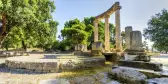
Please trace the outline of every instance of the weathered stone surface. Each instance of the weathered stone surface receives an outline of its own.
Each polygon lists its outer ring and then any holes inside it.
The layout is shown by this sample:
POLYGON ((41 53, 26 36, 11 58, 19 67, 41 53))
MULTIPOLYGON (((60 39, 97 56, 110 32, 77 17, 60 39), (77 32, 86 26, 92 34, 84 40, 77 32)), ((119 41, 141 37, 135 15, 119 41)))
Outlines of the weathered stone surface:
POLYGON ((103 48, 103 44, 100 42, 95 42, 93 43, 92 44, 92 50, 102 50, 103 48))
POLYGON ((146 82, 144 81, 148 78, 146 76, 138 71, 124 68, 114 68, 111 73, 110 76, 111 74, 113 79, 114 78, 122 82, 129 84, 145 84, 146 82))
POLYGON ((75 56, 65 57, 67 56, 63 57, 61 56, 54 59, 43 59, 43 58, 39 56, 40 57, 31 56, 33 57, 29 56, 30 57, 26 56, 22 56, 18 57, 11 57, 6 59, 5 65, 10 68, 20 70, 18 69, 23 69, 28 70, 39 73, 42 72, 46 73, 51 72, 58 72, 64 70, 71 70, 82 69, 95 67, 104 66, 105 64, 105 58, 97 58, 99 57, 95 58, 89 57, 75 56))
POLYGON ((132 26, 128 26, 126 27, 125 28, 125 37, 126 45, 126 49, 130 49, 131 45, 130 42, 131 44, 131 39, 130 34, 132 31, 132 26))
POLYGON ((99 37, 97 36, 99 36, 98 33, 98 21, 95 20, 94 23, 94 42, 97 42, 99 37))
POLYGON ((152 70, 157 71, 162 71, 163 69, 163 65, 159 63, 146 62, 140 61, 119 61, 119 65, 122 66, 132 67, 136 68, 140 68, 152 70))
POLYGON ((116 10, 115 15, 115 24, 116 28, 115 32, 116 36, 116 49, 119 50, 121 49, 121 35, 120 22, 120 10, 116 10))
POLYGON ((109 52, 110 50, 110 35, 109 30, 110 32, 109 27, 109 17, 111 16, 107 15, 105 18, 105 30, 104 34, 105 34, 104 44, 104 48, 105 52, 109 52))
POLYGON ((91 57, 91 51, 74 51, 74 55, 77 56, 86 56, 91 57))
POLYGON ((68 80, 64 79, 50 79, 46 80, 42 80, 38 83, 41 84, 70 84, 70 82, 68 80))
POLYGON ((75 77, 72 81, 71 79, 71 84, 95 84, 95 79, 92 77, 75 77))
POLYGON ((137 56, 136 56, 134 60, 137 61, 139 61, 150 62, 151 58, 150 56, 146 55, 139 55, 137 56))
POLYGON ((102 54, 103 44, 100 42, 94 42, 93 44, 92 42, 92 46, 91 55, 94 56, 101 56, 102 54))
POLYGON ((148 81, 148 84, 168 84, 168 78, 155 78, 154 79, 150 79, 146 80, 148 81))
POLYGON ((117 81, 113 81, 115 80, 111 81, 105 84, 122 84, 117 81))
POLYGON ((130 35, 131 39, 131 49, 136 50, 143 50, 142 39, 142 35, 140 31, 133 31, 130 33, 131 37, 130 35))
POLYGON ((123 59, 127 61, 144 61, 144 62, 149 62, 151 60, 151 57, 147 55, 143 55, 143 53, 138 53, 136 54, 136 52, 135 53, 131 53, 132 54, 128 53, 124 55, 125 58, 123 59), (140 54, 142 54, 141 56, 140 54), (139 54, 139 55, 138 55, 139 54))
POLYGON ((83 44, 77 44, 75 47, 75 51, 87 51, 87 45, 83 44))
POLYGON ((101 72, 103 73, 99 73, 94 75, 89 76, 77 77, 71 79, 73 80, 70 80, 70 83, 73 84, 105 84, 109 82, 110 81, 111 81, 108 76, 108 73, 106 72, 101 72))

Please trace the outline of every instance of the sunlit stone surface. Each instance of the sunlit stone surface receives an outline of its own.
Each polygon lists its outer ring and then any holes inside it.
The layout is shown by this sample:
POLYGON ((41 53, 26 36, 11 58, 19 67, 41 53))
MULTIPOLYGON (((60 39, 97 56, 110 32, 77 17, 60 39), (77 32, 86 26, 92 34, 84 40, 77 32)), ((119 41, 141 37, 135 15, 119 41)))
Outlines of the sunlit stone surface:
POLYGON ((22 56, 18 57, 11 57, 6 59, 5 63, 7 66, 8 67, 12 69, 17 69, 15 70, 19 69, 28 70, 35 72, 59 72, 63 70, 70 70, 83 69, 87 69, 87 68, 103 66, 105 65, 105 58, 94 58, 78 56, 45 56, 47 57, 41 56, 22 56))

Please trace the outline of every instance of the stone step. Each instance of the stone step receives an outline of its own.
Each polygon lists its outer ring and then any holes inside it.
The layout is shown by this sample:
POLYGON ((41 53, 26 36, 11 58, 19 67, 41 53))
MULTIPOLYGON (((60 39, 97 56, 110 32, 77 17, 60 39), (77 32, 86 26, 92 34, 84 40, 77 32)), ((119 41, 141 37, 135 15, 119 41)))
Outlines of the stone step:
POLYGON ((139 61, 130 61, 120 60, 118 65, 121 66, 131 67, 136 68, 146 69, 151 70, 158 71, 162 71, 163 69, 163 65, 160 63, 147 62, 139 61))

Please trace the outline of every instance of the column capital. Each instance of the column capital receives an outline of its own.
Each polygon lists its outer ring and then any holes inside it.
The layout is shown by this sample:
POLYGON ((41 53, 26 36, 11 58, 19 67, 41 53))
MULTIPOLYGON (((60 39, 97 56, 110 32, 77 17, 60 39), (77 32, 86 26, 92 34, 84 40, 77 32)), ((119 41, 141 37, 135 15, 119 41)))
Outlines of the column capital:
POLYGON ((110 18, 110 15, 105 15, 105 18, 110 18))

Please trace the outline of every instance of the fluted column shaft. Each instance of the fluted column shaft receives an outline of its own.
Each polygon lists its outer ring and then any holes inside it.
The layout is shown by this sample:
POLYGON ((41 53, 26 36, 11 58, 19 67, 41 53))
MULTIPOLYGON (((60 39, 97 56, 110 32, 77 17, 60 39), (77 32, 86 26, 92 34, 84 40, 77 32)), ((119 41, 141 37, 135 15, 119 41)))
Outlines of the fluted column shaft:
POLYGON ((105 47, 105 51, 110 51, 110 40, 109 27, 109 16, 106 16, 105 19, 105 42, 104 43, 105 47))
POLYGON ((115 19, 116 33, 116 49, 119 50, 121 49, 121 45, 120 40, 121 42, 120 34, 121 36, 120 29, 120 10, 117 10, 115 13, 115 19))
POLYGON ((94 23, 94 42, 97 42, 98 40, 98 22, 96 20, 94 23))

